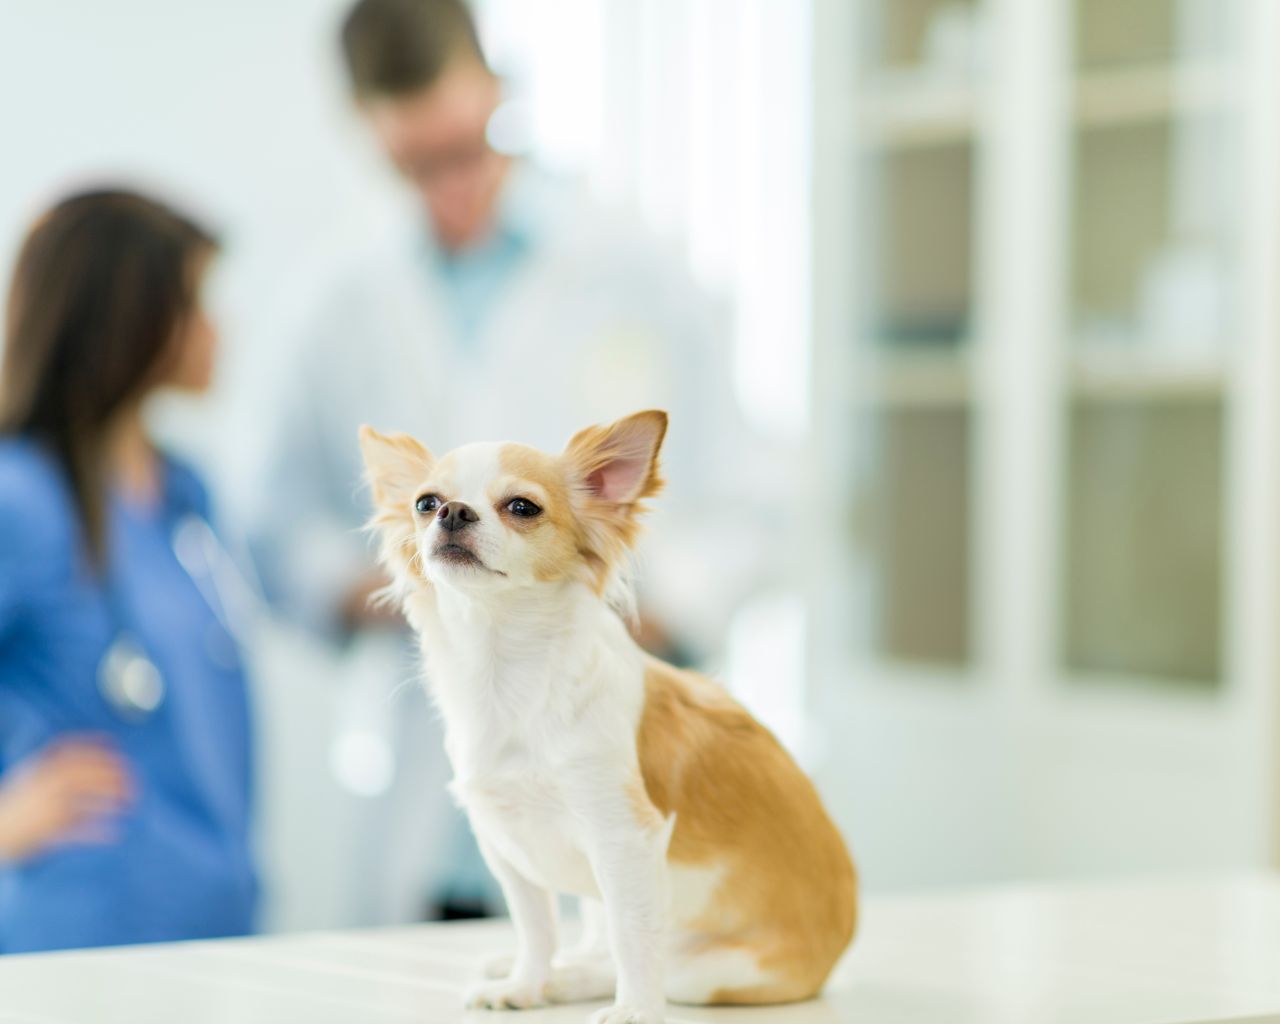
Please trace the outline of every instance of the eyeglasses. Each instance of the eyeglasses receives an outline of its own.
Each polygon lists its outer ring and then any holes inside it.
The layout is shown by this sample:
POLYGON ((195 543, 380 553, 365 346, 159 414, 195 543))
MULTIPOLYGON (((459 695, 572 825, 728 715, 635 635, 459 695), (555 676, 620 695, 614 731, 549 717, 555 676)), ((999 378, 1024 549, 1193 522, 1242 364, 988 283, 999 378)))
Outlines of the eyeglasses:
POLYGON ((420 187, 429 188, 439 185, 442 180, 474 174, 495 152, 484 138, 477 141, 457 144, 431 152, 418 153, 399 162, 399 168, 402 174, 420 187))

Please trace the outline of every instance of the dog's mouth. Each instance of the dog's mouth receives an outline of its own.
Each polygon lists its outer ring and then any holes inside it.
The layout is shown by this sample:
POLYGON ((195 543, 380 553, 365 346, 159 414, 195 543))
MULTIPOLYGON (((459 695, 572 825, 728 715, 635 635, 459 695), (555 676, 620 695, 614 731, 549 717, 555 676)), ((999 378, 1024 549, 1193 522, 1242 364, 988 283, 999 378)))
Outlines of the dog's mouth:
POLYGON ((456 543, 448 542, 437 545, 432 552, 434 558, 451 565, 477 568, 493 572, 469 547, 456 543))

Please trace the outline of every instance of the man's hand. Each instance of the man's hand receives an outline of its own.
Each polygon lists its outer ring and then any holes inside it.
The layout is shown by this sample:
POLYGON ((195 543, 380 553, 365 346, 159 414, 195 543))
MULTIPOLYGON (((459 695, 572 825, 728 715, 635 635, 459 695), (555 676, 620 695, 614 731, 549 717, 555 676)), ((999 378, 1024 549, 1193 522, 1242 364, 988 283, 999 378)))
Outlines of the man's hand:
POLYGON ((109 837, 99 828, 103 819, 122 810, 133 798, 133 785, 124 760, 100 740, 81 736, 57 740, 0 778, 0 859, 19 861, 33 857, 64 841, 108 841, 109 837))

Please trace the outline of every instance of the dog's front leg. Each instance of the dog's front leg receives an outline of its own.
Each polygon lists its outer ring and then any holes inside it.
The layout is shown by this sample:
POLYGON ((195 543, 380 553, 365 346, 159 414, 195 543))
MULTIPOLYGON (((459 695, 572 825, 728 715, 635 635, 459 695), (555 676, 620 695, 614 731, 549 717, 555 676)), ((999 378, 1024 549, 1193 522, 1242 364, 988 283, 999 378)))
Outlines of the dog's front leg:
POLYGON ((578 794, 575 808, 581 821, 588 854, 604 906, 608 938, 617 970, 616 1004, 595 1014, 591 1024, 662 1024, 665 1007, 664 976, 667 930, 666 850, 670 834, 668 826, 654 815, 646 816, 634 814, 635 802, 629 795, 633 786, 623 781, 617 788, 597 781, 613 773, 586 771, 582 777, 598 782, 578 794))
POLYGON ((500 884, 516 931, 517 943, 516 955, 508 977, 478 983, 466 996, 466 1006, 495 1009, 521 1009, 545 1005, 548 1000, 547 986, 551 975, 551 960, 556 948, 556 906, 553 894, 526 878, 488 844, 481 840, 479 846, 487 865, 500 884))

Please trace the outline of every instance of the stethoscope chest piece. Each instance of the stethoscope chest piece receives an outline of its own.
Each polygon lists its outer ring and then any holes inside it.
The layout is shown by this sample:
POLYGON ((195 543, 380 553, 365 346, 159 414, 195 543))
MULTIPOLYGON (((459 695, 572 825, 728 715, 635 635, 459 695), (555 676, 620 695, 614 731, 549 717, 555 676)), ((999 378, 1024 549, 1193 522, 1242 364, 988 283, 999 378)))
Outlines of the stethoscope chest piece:
POLYGON ((163 701, 165 689, 163 678, 158 668, 146 655, 136 640, 126 634, 121 634, 115 640, 101 661, 99 668, 99 686, 104 698, 121 717, 134 721, 143 721, 156 711, 163 701))

